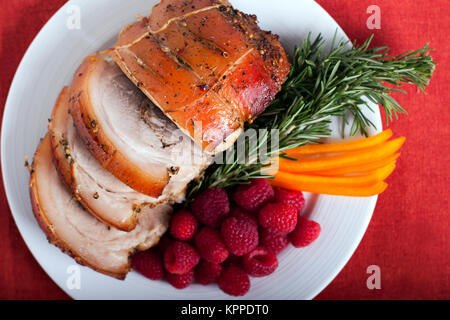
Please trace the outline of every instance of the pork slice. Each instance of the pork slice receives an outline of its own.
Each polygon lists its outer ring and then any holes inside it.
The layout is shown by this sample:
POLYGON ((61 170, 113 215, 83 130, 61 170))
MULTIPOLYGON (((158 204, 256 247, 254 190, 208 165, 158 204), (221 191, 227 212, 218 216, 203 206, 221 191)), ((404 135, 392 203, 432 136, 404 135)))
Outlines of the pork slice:
POLYGON ((48 237, 49 241, 71 256, 79 263, 87 266, 97 271, 123 280, 130 269, 130 256, 137 251, 147 249, 155 245, 166 230, 168 225, 169 216, 172 210, 170 205, 165 204, 150 208, 145 208, 139 217, 137 227, 132 232, 125 232, 104 224, 89 213, 73 198, 71 193, 61 180, 52 160, 52 151, 50 135, 48 133, 38 147, 33 160, 30 182, 30 189, 33 211, 42 229, 48 237))
POLYGON ((85 59, 75 74, 71 89, 70 109, 77 131, 86 147, 101 166, 133 190, 154 198, 161 198, 179 202, 184 200, 184 193, 189 182, 198 177, 210 162, 212 157, 204 155, 201 149, 169 120, 120 70, 114 63, 99 57, 85 59))
POLYGON ((138 216, 146 206, 154 206, 168 200, 166 195, 155 198, 137 192, 129 187, 103 168, 97 160, 93 158, 76 132, 73 121, 68 112, 69 108, 70 89, 65 87, 58 98, 53 111, 49 128, 55 164, 64 182, 86 209, 103 222, 120 230, 131 231, 136 227, 138 216))

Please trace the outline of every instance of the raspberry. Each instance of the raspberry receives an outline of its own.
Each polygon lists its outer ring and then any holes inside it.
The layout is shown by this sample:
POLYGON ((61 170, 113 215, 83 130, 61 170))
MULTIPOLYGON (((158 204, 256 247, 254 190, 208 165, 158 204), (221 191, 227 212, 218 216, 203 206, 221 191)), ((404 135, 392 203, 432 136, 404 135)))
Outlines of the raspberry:
POLYGON ((182 274, 177 274, 167 273, 166 276, 166 280, 174 287, 178 289, 183 289, 189 286, 192 282, 194 278, 194 272, 195 271, 191 270, 186 273, 182 274))
POLYGON ((230 216, 233 217, 240 219, 248 219, 246 220, 258 226, 258 222, 257 218, 253 215, 249 213, 243 209, 235 206, 231 209, 230 216))
POLYGON ((259 277, 263 277, 273 273, 278 266, 278 262, 277 258, 275 254, 262 247, 259 247, 254 250, 243 257, 243 265, 245 270, 250 276, 259 277))
POLYGON ((163 266, 162 257, 158 251, 154 249, 150 249, 150 250, 139 252, 132 257, 132 267, 137 271, 146 277, 152 280, 161 280, 164 275, 164 270, 163 266))
POLYGON ((229 202, 228 196, 225 190, 218 188, 210 188, 202 193, 196 197, 191 206, 193 213, 199 221, 206 225, 211 227, 215 227, 219 226, 222 220, 226 218, 230 211, 229 202))
POLYGON ((218 231, 209 227, 205 227, 196 234, 195 240, 195 244, 198 251, 201 257, 210 262, 216 263, 220 263, 226 260, 229 254, 228 250, 220 235, 218 231))
POLYGON ((219 278, 218 283, 220 289, 229 295, 236 296, 241 296, 246 294, 250 288, 250 280, 248 274, 242 269, 236 266, 230 266, 224 270, 219 278))
POLYGON ((170 233, 175 239, 187 241, 193 238, 198 227, 198 223, 195 217, 189 212, 185 210, 180 210, 172 216, 170 227, 170 233))
POLYGON ((260 245, 265 248, 269 251, 275 254, 279 253, 288 246, 289 242, 287 235, 282 235, 275 233, 272 232, 266 229, 263 229, 260 233, 260 245))
POLYGON ((259 213, 259 222, 261 226, 275 233, 282 234, 286 234, 294 230, 297 223, 297 218, 298 214, 296 209, 290 205, 279 203, 269 203, 262 208, 259 213))
POLYGON ((196 281, 200 284, 205 285, 212 284, 210 283, 215 283, 218 279, 222 271, 222 267, 220 264, 208 262, 209 261, 202 260, 199 264, 195 269, 194 273, 196 281))
POLYGON ((238 218, 234 217, 230 217, 225 220, 222 224, 221 229, 221 234, 224 241, 226 245, 230 252, 237 256, 241 256, 251 251, 257 247, 258 243, 258 228, 253 222, 248 219, 238 218))
POLYGON ((278 187, 274 187, 275 195, 275 201, 279 203, 288 204, 294 207, 298 210, 299 214, 304 207, 305 205, 305 200, 301 191, 290 190, 278 187))
POLYGON ((175 241, 169 245, 164 254, 164 265, 167 271, 174 274, 183 274, 194 268, 198 263, 200 259, 199 255, 192 246, 186 243, 178 241, 175 241))
POLYGON ((249 211, 255 211, 262 207, 266 203, 274 199, 274 192, 272 187, 267 179, 251 179, 251 183, 246 185, 240 185, 234 194, 233 198, 236 203, 241 207, 249 211))
POLYGON ((299 216, 297 225, 294 231, 288 235, 289 239, 293 245, 293 246, 297 248, 302 247, 306 247, 307 246, 317 239, 320 234, 321 230, 320 224, 314 221, 305 218, 301 216, 299 216))

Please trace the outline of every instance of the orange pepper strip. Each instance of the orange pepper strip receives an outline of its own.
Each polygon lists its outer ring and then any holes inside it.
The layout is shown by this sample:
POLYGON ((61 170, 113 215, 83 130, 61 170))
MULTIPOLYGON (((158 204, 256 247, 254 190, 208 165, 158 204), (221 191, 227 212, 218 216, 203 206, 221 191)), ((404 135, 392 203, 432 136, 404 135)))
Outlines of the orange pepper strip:
POLYGON ((399 138, 383 143, 383 144, 360 150, 348 152, 344 154, 318 158, 295 161, 280 158, 279 161, 280 170, 295 173, 313 172, 333 169, 352 166, 360 165, 382 160, 398 151, 405 141, 405 137, 399 137, 399 138))
POLYGON ((361 187, 365 186, 372 185, 385 179, 393 172, 395 168, 395 164, 388 164, 388 165, 364 175, 344 176, 322 176, 302 174, 298 174, 280 171, 275 175, 275 179, 280 177, 286 180, 290 179, 297 183, 302 184, 335 185, 336 186, 348 186, 361 187))
POLYGON ((393 134, 391 129, 388 129, 376 135, 366 138, 356 140, 352 141, 335 143, 319 144, 309 144, 304 146, 291 149, 285 152, 289 155, 307 155, 312 154, 333 153, 337 153, 349 151, 353 151, 371 147, 378 145, 388 140, 393 134))
POLYGON ((332 176, 339 176, 349 174, 366 173, 380 168, 390 164, 395 164, 396 160, 400 155, 400 152, 379 161, 372 162, 365 164, 358 165, 321 171, 311 172, 305 173, 309 175, 332 176))
POLYGON ((346 196, 367 197, 382 193, 387 187, 387 183, 380 181, 365 186, 345 185, 339 185, 327 183, 303 182, 305 181, 293 178, 297 175, 283 172, 279 172, 274 179, 270 181, 272 185, 288 189, 323 194, 346 196))

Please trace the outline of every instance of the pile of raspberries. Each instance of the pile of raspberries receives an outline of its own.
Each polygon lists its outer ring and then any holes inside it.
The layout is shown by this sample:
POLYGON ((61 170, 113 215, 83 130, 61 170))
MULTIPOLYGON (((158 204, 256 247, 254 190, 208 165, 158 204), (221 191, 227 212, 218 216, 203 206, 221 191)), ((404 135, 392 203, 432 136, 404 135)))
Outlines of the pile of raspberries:
POLYGON ((304 247, 310 244, 319 236, 321 228, 318 223, 305 218, 300 215, 305 203, 302 192, 272 187, 267 179, 253 179, 250 184, 240 186, 229 194, 224 189, 211 188, 198 195, 191 205, 190 210, 181 209, 172 216, 169 232, 161 240, 157 247, 136 254, 132 261, 132 267, 146 277, 153 280, 160 280, 164 278, 175 288, 180 289, 188 287, 194 280, 201 285, 216 283, 223 292, 233 296, 241 296, 247 293, 250 287, 250 277, 263 277, 272 274, 278 267, 277 255, 291 243, 296 248, 304 247))

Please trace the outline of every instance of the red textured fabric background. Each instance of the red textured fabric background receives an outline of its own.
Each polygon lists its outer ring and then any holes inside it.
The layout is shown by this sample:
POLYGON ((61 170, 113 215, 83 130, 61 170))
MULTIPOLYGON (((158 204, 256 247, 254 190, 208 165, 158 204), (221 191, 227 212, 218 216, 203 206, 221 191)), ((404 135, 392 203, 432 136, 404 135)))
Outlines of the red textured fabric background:
MULTIPOLYGON (((449 222, 449 210, 450 134, 449 118, 450 48, 449 38, 450 22, 448 0, 419 1, 407 0, 319 0, 320 4, 333 16, 351 38, 361 42, 371 34, 375 34, 374 45, 388 45, 394 54, 410 49, 416 49, 428 42, 436 49, 433 56, 438 65, 427 95, 419 94, 416 89, 408 88, 409 95, 395 95, 398 100, 409 112, 409 116, 404 116, 390 126, 396 135, 405 135, 407 139, 397 169, 389 179, 390 187, 380 198, 368 230, 357 250, 349 262, 336 278, 317 298, 324 299, 450 299, 449 222), (369 290, 366 286, 367 275, 366 270, 369 265, 378 265, 381 269, 381 290, 369 290), (367 7, 374 4, 381 8, 381 30, 367 30, 367 7)), ((0 299, 65 299, 69 298, 46 274, 35 261, 21 237, 11 215, 2 185, 0 185, 0 235, 0 299)), ((39 30, 58 8, 64 4, 65 0, 0 0, 0 113, 2 114, 9 87, 16 69, 27 48, 39 30)))

